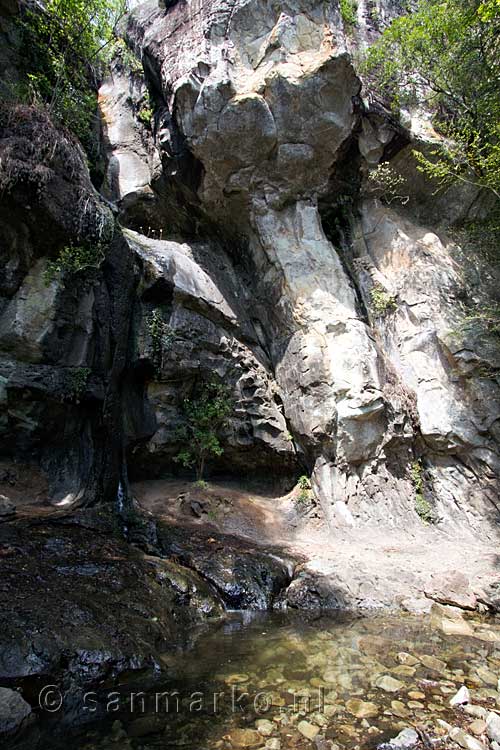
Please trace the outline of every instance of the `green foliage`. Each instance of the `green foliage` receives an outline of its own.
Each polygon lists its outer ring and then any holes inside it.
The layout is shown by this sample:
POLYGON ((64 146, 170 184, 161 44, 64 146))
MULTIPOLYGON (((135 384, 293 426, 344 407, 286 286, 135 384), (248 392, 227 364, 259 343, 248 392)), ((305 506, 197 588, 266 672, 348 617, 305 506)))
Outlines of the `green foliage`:
MULTIPOLYGON (((195 487, 199 489, 204 490, 208 489, 209 485, 205 480, 201 479, 200 479, 195 482, 195 487)), ((208 515, 210 516, 211 514, 216 515, 214 511, 210 511, 208 515)))
POLYGON ((306 475, 301 475, 298 480, 297 484, 300 490, 309 490, 311 489, 311 485, 310 480, 306 475))
POLYGON ((497 0, 420 0, 416 12, 396 19, 369 50, 365 64, 366 81, 389 98, 395 107, 423 100, 434 114, 434 125, 447 139, 441 148, 436 147, 429 157, 416 153, 420 170, 436 180, 441 187, 454 180, 460 180, 483 187, 500 197, 500 58, 497 39, 500 32, 500 5, 497 0))
POLYGON ((148 92, 146 92, 143 98, 142 105, 137 113, 137 117, 146 127, 151 128, 154 112, 153 108, 152 108, 150 96, 148 92))
POLYGON ((75 403, 79 403, 84 392, 91 372, 90 368, 86 367, 78 367, 70 370, 68 377, 68 386, 70 397, 75 403))
POLYGON ((312 498, 312 492, 310 479, 305 474, 299 477, 297 484, 298 492, 294 496, 294 502, 298 510, 303 510, 311 504, 312 498))
POLYGON ((161 308, 155 308, 147 318, 146 324, 149 335, 151 339, 152 355, 153 362, 157 370, 161 370, 164 354, 172 345, 175 338, 175 334, 173 328, 165 321, 161 308))
POLYGON ((127 45, 123 38, 119 38, 112 44, 110 56, 115 60, 119 60, 124 69, 133 74, 139 76, 144 73, 142 63, 132 50, 127 45))
POLYGON ((357 22, 357 3, 353 0, 339 0, 339 4, 341 16, 344 23, 348 26, 356 26, 357 22))
POLYGON ((206 460, 210 455, 221 456, 223 451, 219 438, 221 430, 227 423, 228 418, 232 412, 234 407, 229 388, 216 382, 206 382, 201 387, 195 399, 185 399, 183 403, 184 425, 179 431, 178 436, 186 444, 174 459, 187 468, 195 466, 197 479, 202 481, 206 460))
POLYGON ((397 303, 395 297, 388 292, 380 285, 376 284, 370 291, 371 305, 372 310, 377 317, 382 317, 397 308, 397 303))
POLYGON ((87 149, 91 147, 93 126, 96 119, 96 93, 108 52, 114 39, 115 27, 125 10, 125 0, 47 0, 42 4, 24 4, 20 23, 23 39, 24 59, 24 101, 46 105, 53 119, 65 125, 76 134, 87 149))
POLYGON ((58 277, 67 274, 72 274, 85 269, 94 268, 99 268, 105 257, 105 247, 102 243, 101 244, 85 245, 78 246, 70 245, 63 247, 55 261, 49 261, 44 272, 44 281, 47 286, 58 277))
POLYGON ((420 461, 415 461, 411 464, 410 471, 410 476, 415 489, 415 510, 421 519, 422 520, 427 523, 435 523, 436 519, 432 508, 430 504, 426 499, 423 492, 423 468, 420 461))
MULTIPOLYGON (((461 247, 466 258, 470 258, 475 266, 474 259, 479 257, 494 265, 498 265, 500 258, 500 204, 497 209, 493 211, 487 219, 468 221, 458 228, 451 230, 452 237, 461 247)), ((458 329, 454 333, 458 334, 466 332, 471 334, 478 338, 500 337, 500 303, 485 304, 476 301, 474 296, 473 302, 468 298, 465 317, 458 329)), ((463 271, 467 276, 467 265, 463 271)), ((491 371, 486 375, 491 376, 491 371)))
POLYGON ((491 213, 488 218, 477 220, 468 221, 461 226, 453 229, 450 232, 456 242, 460 244, 466 255, 471 256, 478 254, 487 261, 493 264, 499 263, 500 233, 500 204, 498 208, 491 213))
POLYGON ((368 180, 367 191, 369 195, 379 198, 382 202, 388 205, 395 201, 397 201, 404 205, 409 202, 409 196, 405 193, 406 179, 386 163, 382 163, 368 173, 368 180))
POLYGON ((500 337, 500 305, 496 304, 477 309, 467 315, 461 327, 464 330, 473 330, 479 327, 482 331, 487 333, 496 337, 500 337))

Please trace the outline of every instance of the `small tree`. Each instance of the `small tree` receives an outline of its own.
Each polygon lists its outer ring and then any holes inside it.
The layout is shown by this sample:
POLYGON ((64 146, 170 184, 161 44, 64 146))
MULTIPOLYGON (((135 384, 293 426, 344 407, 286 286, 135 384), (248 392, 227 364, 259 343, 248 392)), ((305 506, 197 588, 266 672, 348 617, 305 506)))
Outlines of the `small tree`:
POLYGON ((209 455, 220 456, 224 452, 219 439, 221 429, 225 426, 234 406, 228 387, 215 382, 209 382, 203 384, 196 398, 184 400, 183 405, 185 424, 179 431, 179 438, 186 442, 186 447, 182 449, 174 459, 186 467, 195 466, 197 481, 202 481, 206 462, 209 455))

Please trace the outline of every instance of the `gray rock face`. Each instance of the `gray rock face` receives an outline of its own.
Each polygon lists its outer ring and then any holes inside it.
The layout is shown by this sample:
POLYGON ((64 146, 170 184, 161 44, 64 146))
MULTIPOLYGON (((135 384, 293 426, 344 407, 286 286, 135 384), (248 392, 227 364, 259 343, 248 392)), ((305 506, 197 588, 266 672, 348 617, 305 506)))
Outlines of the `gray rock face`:
POLYGON ((18 692, 4 687, 0 687, 0 736, 13 734, 19 730, 25 720, 31 713, 31 707, 22 697, 18 692))
MULTIPOLYGON (((52 497, 60 501, 115 499, 119 480, 126 487, 127 467, 133 477, 157 476, 174 470, 182 403, 199 381, 215 376, 229 386, 237 407, 222 437, 224 453, 208 467, 214 472, 293 482, 307 472, 329 527, 378 524, 411 526, 423 523, 415 509, 423 494, 437 523, 492 536, 498 519, 500 352, 490 335, 463 329, 467 300, 486 305, 498 288, 498 273, 478 258, 475 271, 446 227, 487 210, 487 202, 472 189, 455 186, 436 202, 412 160, 412 133, 363 100, 362 84, 353 64, 354 52, 374 37, 365 2, 360 4, 358 30, 347 38, 337 4, 310 0, 271 2, 213 0, 193 10, 193 3, 141 3, 127 18, 126 36, 144 70, 131 72, 117 59, 99 94, 107 172, 102 189, 128 229, 116 229, 107 262, 92 276, 76 277, 71 289, 42 284, 48 257, 79 235, 96 240, 113 232, 113 215, 94 189, 76 145, 57 140, 51 161, 38 171, 29 123, 5 130, 0 147, 5 170, 6 206, 0 214, 6 257, 0 281, 0 437, 26 455, 34 456, 50 473, 52 497), (409 184, 406 206, 375 199, 368 189, 367 173, 387 156, 409 184), (82 367, 91 373, 77 399, 70 386, 82 367), (113 456, 100 456, 112 434, 113 456), (19 189, 26 174, 31 177, 26 195, 19 189)), ((398 2, 383 2, 380 17, 385 22, 398 12, 398 2)))
POLYGON ((130 293, 133 283, 132 258, 118 232, 114 234, 114 215, 93 187, 81 148, 67 134, 59 132, 42 111, 14 109, 1 125, 0 142, 2 205, 0 212, 0 226, 2 262, 0 276, 0 455, 35 462, 48 472, 52 499, 59 502, 114 500, 121 470, 121 411, 117 394, 118 379, 125 363, 130 309, 130 293), (47 283, 44 277, 49 258, 55 258, 63 247, 81 242, 91 243, 106 242, 109 248, 107 267, 89 274, 82 272, 47 283))
POLYGON ((215 376, 231 387, 236 406, 225 429, 223 464, 245 475, 259 469, 272 468, 275 476, 290 474, 297 470, 297 459, 280 406, 282 393, 273 378, 269 357, 259 341, 259 335, 247 307, 251 302, 238 280, 229 257, 224 258, 224 272, 214 248, 206 244, 189 245, 151 239, 127 230, 126 236, 141 268, 142 278, 134 367, 139 368, 149 362, 151 374, 145 395, 154 417, 154 433, 144 446, 136 450, 130 460, 130 468, 133 473, 147 477, 166 467, 182 446, 177 433, 183 421, 182 402, 198 379, 209 380, 215 376), (155 341, 151 333, 151 320, 158 315, 163 329, 162 341, 155 341))
MULTIPOLYGON (((255 300, 256 333, 264 350, 294 444, 313 475, 313 485, 330 526, 376 522, 420 523, 414 508, 416 487, 409 468, 419 455, 423 457, 425 493, 435 501, 434 516, 446 524, 480 527, 496 513, 495 492, 498 486, 498 384, 476 375, 481 362, 496 371, 498 364, 480 343, 452 338, 463 315, 459 305, 465 281, 454 257, 455 244, 422 223, 421 200, 416 196, 406 213, 368 198, 360 202, 359 217, 346 219, 343 237, 332 234, 324 217, 331 206, 338 205, 338 179, 354 162, 359 185, 367 168, 376 166, 395 134, 394 127, 380 115, 362 108, 359 97, 360 85, 349 56, 354 41, 346 42, 339 11, 322 3, 291 0, 278 6, 254 2, 236 2, 231 9, 216 0, 194 16, 182 2, 161 13, 148 3, 134 10, 128 28, 129 38, 147 59, 170 115, 160 137, 165 144, 182 135, 189 151, 203 167, 197 193, 202 208, 229 231, 246 234, 245 260, 253 270, 249 287, 255 300), (374 310, 372 289, 382 289, 395 303, 387 310, 374 310)), ((217 314, 241 327, 241 312, 233 305, 217 314)), ((225 267, 225 284, 241 298, 241 283, 225 267)), ((187 293, 191 306, 211 304, 193 286, 187 293)), ((176 159, 155 140, 166 170, 176 159)), ((222 372, 225 355, 212 352, 222 372)), ((166 425, 169 419, 156 408, 158 422, 166 425)), ((456 220, 450 193, 448 220, 456 220)), ((389 17, 398 10, 387 4, 383 11, 389 17)))

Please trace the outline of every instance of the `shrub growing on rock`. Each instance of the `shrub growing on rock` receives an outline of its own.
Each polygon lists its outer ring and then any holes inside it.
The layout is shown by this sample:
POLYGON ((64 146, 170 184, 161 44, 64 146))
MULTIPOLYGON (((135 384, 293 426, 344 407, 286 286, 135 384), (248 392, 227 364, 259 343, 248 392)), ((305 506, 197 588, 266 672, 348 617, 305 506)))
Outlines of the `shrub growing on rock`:
POLYGON ((380 285, 376 285, 370 290, 371 306, 373 311, 376 316, 381 317, 394 310, 397 306, 395 297, 388 292, 380 285))
POLYGON ((183 403, 184 424, 178 432, 178 437, 183 441, 185 446, 174 459, 186 468, 195 467, 197 482, 202 481, 207 459, 211 456, 222 456, 223 450, 220 441, 220 434, 234 408, 228 387, 216 382, 205 382, 200 388, 197 397, 190 399, 185 399, 183 403))
POLYGON ((81 245, 79 246, 69 245, 63 248, 59 253, 56 260, 48 262, 44 274, 44 281, 48 285, 58 277, 64 274, 72 274, 85 269, 94 268, 99 268, 105 257, 105 247, 101 244, 93 245, 81 245))

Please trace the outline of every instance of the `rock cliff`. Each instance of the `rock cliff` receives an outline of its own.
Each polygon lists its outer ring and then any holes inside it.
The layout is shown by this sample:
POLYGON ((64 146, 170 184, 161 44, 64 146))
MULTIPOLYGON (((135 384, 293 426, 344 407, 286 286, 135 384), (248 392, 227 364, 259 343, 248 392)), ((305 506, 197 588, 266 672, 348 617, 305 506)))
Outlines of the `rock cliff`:
MULTIPOLYGON (((223 436, 224 452, 210 467, 212 475, 250 476, 291 488, 300 474, 309 474, 328 528, 370 525, 419 526, 418 499, 424 494, 432 517, 444 529, 460 528, 494 538, 498 515, 500 349, 491 332, 466 323, 468 306, 498 297, 498 269, 489 266, 479 247, 461 247, 454 228, 468 218, 482 218, 490 206, 478 188, 454 186, 438 195, 416 168, 411 150, 426 146, 415 120, 401 124, 363 87, 357 64, 360 51, 399 9, 396 2, 358 3, 358 28, 345 27, 337 2, 230 0, 149 2, 138 5, 126 18, 122 32, 131 51, 142 64, 142 73, 118 56, 100 90, 101 146, 105 158, 104 179, 95 189, 78 144, 28 108, 19 108, 2 122, 1 158, 0 439, 2 457, 41 465, 48 479, 51 501, 71 505, 115 500, 119 492, 128 493, 128 480, 161 477, 180 470, 175 462, 182 403, 196 382, 215 375, 229 385, 237 405, 223 436), (109 246, 101 265, 46 284, 44 271, 62 246, 82 241, 109 246), (383 161, 402 179, 400 201, 373 191, 369 174, 383 161)), ((6 4, 2 34, 9 34, 13 5, 6 4)), ((16 69, 14 37, 8 65, 16 69)))
MULTIPOLYGON (((43 107, 9 102, 0 108, 0 502, 0 680, 29 692, 41 677, 76 688, 152 666, 160 670, 165 651, 196 636, 200 621, 230 608, 299 609, 403 607, 414 612, 428 611, 431 601, 499 612, 498 553, 500 438, 500 347, 497 335, 471 313, 499 302, 499 271, 462 225, 488 216, 492 204, 479 188, 462 183, 440 191, 418 171, 414 154, 437 136, 418 112, 397 119, 364 85, 359 70, 360 52, 401 8, 391 0, 359 0, 357 28, 345 26, 337 0, 154 0, 136 5, 123 21, 124 40, 99 90, 99 129, 92 171, 77 138, 55 125, 43 107), (211 378, 225 384, 235 405, 220 437, 223 451, 208 463, 209 486, 195 486, 176 460, 183 443, 184 401, 211 378), (59 268, 63 255, 79 256, 78 268, 59 268)), ((16 83, 22 52, 16 24, 17 2, 0 0, 1 95, 16 83)))

